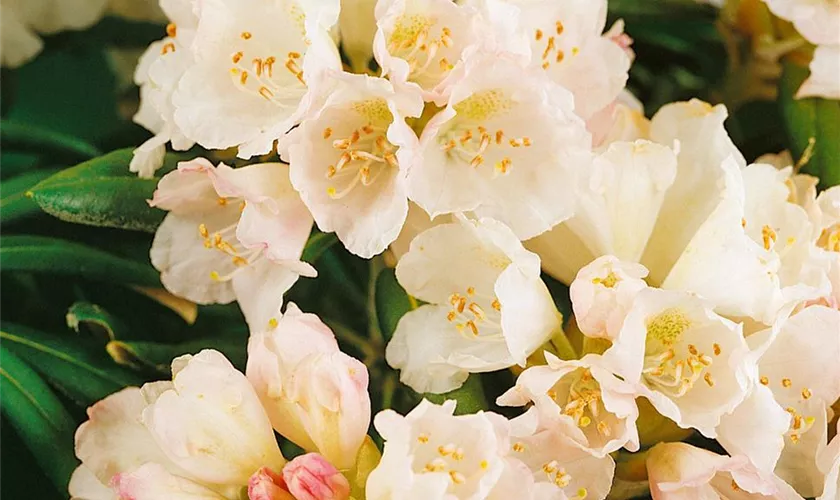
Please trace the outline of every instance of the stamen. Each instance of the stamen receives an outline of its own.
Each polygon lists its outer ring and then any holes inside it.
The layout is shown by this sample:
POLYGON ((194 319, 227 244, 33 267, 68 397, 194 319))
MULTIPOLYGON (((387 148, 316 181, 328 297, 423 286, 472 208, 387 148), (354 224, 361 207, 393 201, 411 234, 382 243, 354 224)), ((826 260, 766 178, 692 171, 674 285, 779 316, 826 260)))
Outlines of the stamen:
POLYGON ((241 33, 241 38, 245 40, 248 40, 252 38, 252 34, 249 32, 245 31, 241 33))
POLYGON ((329 127, 328 127, 324 129, 323 134, 323 138, 325 139, 329 139, 329 138, 332 134, 332 129, 329 127))
POLYGON ((761 384, 766 386, 769 384, 769 380, 768 377, 764 376, 761 376, 759 380, 761 384))
POLYGON ((456 471, 452 470, 453 471, 449 471, 449 474, 451 479, 453 483, 458 484, 463 484, 466 480, 466 479, 463 474, 460 473, 456 471))
POLYGON ((786 388, 787 388, 791 387, 792 383, 792 381, 788 378, 783 378, 781 382, 783 387, 786 388))
POLYGON ((163 55, 167 54, 176 50, 174 43, 168 42, 163 45, 161 50, 161 54, 163 55))
POLYGON ((173 38, 175 38, 177 34, 177 27, 175 23, 168 23, 165 30, 168 37, 173 38))
POLYGON ((244 55, 243 52, 239 51, 232 56, 232 62, 235 64, 239 63, 243 56, 244 55))
POLYGON ((802 388, 801 394, 802 398, 806 400, 811 398, 812 394, 812 393, 808 388, 804 388, 803 390, 802 388))

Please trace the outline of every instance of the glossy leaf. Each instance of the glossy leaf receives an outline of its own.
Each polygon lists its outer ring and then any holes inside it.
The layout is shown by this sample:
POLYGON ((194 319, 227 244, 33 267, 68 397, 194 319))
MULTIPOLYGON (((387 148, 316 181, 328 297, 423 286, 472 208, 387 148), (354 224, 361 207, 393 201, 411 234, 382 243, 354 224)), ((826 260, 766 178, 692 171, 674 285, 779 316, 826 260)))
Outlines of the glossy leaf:
POLYGON ((376 313, 380 329, 386 340, 391 338, 401 317, 409 311, 417 308, 417 300, 409 296, 398 282, 393 269, 384 269, 377 278, 375 295, 376 313))
POLYGON ((318 260, 320 256, 336 243, 338 240, 334 233, 323 233, 319 231, 315 231, 309 238, 304 248, 301 260, 313 264, 318 260))
POLYGON ((454 413, 461 415, 464 414, 474 413, 481 410, 486 410, 488 407, 481 380, 480 375, 476 374, 471 374, 464 384, 459 388, 444 394, 431 394, 427 393, 422 396, 434 403, 440 404, 447 400, 454 400, 458 402, 454 413))
POLYGON ((48 382, 81 406, 85 407, 126 386, 143 384, 143 380, 135 374, 115 364, 104 351, 102 344, 88 338, 70 333, 56 334, 47 333, 20 325, 4 323, 0 332, 0 337, 5 347, 36 369, 48 382))
POLYGON ((26 196, 26 192, 36 184, 46 178, 59 171, 56 169, 45 169, 26 172, 5 181, 0 184, 0 223, 6 224, 31 215, 42 212, 39 206, 30 198, 26 196))
POLYGON ((11 235, 3 237, 0 241, 0 257, 4 271, 21 271, 62 275, 73 275, 97 281, 103 281, 134 284, 148 286, 160 286, 158 274, 151 266, 116 256, 82 244, 48 237, 11 235))
POLYGON ((65 492, 71 475, 77 463, 73 453, 73 434, 75 426, 71 417, 56 396, 39 375, 26 363, 12 353, 3 342, 0 346, 0 406, 5 416, 34 455, 46 476, 60 492, 65 492))
POLYGON ((214 349, 222 352, 239 370, 245 370, 247 339, 243 336, 229 337, 212 337, 176 344, 167 344, 154 342, 113 340, 107 344, 107 352, 117 363, 141 370, 151 370, 165 374, 169 374, 171 361, 175 358, 185 354, 194 354, 204 349, 214 349))
MULTIPOLYGON (((151 198, 157 184, 157 179, 142 179, 129 172, 128 167, 132 157, 132 149, 121 149, 64 170, 40 182, 30 190, 33 200, 46 212, 64 221, 88 225, 154 232, 165 216, 165 212, 148 206, 147 200, 151 198)), ((182 158, 177 155, 168 155, 165 161, 166 167, 171 168, 182 158)))
POLYGON ((120 321, 98 305, 86 302, 75 302, 68 310, 66 316, 67 326, 79 333, 81 324, 85 324, 98 335, 103 342, 109 342, 118 338, 117 332, 124 332, 125 328, 120 321))
POLYGON ((60 155, 78 159, 86 159, 95 157, 101 154, 97 147, 82 139, 36 125, 7 120, 3 120, 0 124, 0 139, 5 147, 12 147, 18 150, 39 153, 56 153, 60 155))
POLYGON ((794 95, 810 72, 807 68, 788 61, 784 66, 784 72, 779 84, 779 100, 789 141, 789 146, 794 159, 800 159, 810 147, 810 158, 802 166, 801 171, 820 177, 820 189, 840 184, 840 101, 815 98, 795 99, 794 95))

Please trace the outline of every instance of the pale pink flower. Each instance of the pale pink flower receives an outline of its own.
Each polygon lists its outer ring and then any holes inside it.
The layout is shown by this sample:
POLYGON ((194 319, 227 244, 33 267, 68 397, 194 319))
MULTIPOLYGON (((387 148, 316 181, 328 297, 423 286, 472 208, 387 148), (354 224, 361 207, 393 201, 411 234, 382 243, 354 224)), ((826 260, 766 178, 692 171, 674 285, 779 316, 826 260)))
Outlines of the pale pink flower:
POLYGON ((350 497, 350 486, 348 480, 330 463, 317 453, 309 453, 292 459, 283 469, 283 478, 289 490, 296 500, 344 500, 350 497))

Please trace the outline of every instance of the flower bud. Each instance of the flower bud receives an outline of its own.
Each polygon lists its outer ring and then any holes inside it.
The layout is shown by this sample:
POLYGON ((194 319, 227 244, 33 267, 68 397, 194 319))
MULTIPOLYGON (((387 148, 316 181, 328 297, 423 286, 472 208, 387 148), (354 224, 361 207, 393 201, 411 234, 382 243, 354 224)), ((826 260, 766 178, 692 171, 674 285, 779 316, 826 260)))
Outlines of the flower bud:
POLYGON ((346 478, 331 464, 322 456, 316 453, 308 453, 292 460, 283 468, 283 478, 289 490, 296 500, 339 500, 348 499, 350 495, 350 485, 346 478))

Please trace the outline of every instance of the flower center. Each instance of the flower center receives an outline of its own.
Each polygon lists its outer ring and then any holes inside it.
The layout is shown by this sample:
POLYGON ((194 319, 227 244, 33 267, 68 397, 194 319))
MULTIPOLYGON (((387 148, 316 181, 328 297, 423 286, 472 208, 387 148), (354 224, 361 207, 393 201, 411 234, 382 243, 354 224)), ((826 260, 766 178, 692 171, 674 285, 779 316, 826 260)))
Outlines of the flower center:
POLYGON ((253 35, 247 31, 243 31, 239 37, 245 42, 243 49, 236 52, 231 56, 232 66, 229 71, 235 86, 245 92, 262 98, 275 105, 282 107, 296 106, 306 90, 306 84, 301 66, 302 55, 298 52, 291 51, 287 53, 282 69, 277 67, 283 58, 272 54, 260 54, 259 45, 253 45, 253 35), (253 52, 261 57, 252 57, 253 52))
POLYGON ((822 230, 816 244, 819 247, 831 252, 840 252, 840 221, 822 230))
MULTIPOLYGON (((554 33, 548 34, 541 29, 536 29, 534 33, 534 38, 538 47, 542 47, 541 59, 542 61, 541 65, 543 69, 548 69, 553 64, 559 64, 563 62, 566 56, 565 52, 558 47, 557 40, 562 35, 565 30, 563 23, 557 19, 553 31, 554 33)), ((572 47, 572 55, 577 55, 579 52, 579 47, 572 47)))
MULTIPOLYGON (((249 250, 241 246, 235 234, 237 227, 239 220, 227 226, 211 231, 205 223, 198 224, 199 234, 203 240, 203 245, 206 249, 218 251, 227 256, 235 266, 234 270, 224 275, 220 274, 218 270, 212 270, 209 275, 214 281, 223 282, 229 281, 238 268, 250 265, 263 255, 260 248, 249 250)), ((227 198, 220 197, 218 201, 219 205, 226 206, 229 202, 227 198)), ((245 209, 245 203, 243 200, 240 204, 240 211, 245 209)))
POLYGON ((477 293, 474 287, 467 287, 465 296, 456 292, 449 296, 449 303, 452 307, 447 316, 447 320, 454 325, 459 334, 467 338, 477 338, 481 336, 482 340, 497 339, 502 339, 501 332, 501 304, 496 297, 477 293), (489 335, 481 335, 487 331, 494 332, 489 335), (484 303, 485 307, 481 307, 480 303, 484 303))
POLYGON ((404 15, 399 18, 389 39, 388 49, 391 54, 406 61, 409 66, 409 78, 415 78, 422 75, 430 78, 439 79, 453 69, 454 65, 441 53, 444 49, 452 47, 453 43, 451 30, 447 27, 437 27, 437 19, 418 15, 404 15))
POLYGON ((609 437, 612 432, 608 423, 601 418, 606 412, 601 396, 601 386, 594 378, 589 369, 579 369, 569 375, 575 378, 569 387, 565 400, 559 395, 555 387, 547 391, 547 395, 561 407, 561 413, 572 418, 577 426, 583 430, 594 428, 602 436, 609 437))
POLYGON ((453 485, 461 485, 478 477, 488 469, 489 465, 486 459, 474 460, 481 457, 469 457, 465 449, 454 442, 447 441, 436 446, 429 433, 422 433, 417 436, 414 454, 420 464, 424 464, 419 473, 427 473, 444 472, 448 474, 450 480, 453 485))
MULTIPOLYGON (((680 309, 672 308, 664 311, 648 321, 644 363, 642 373, 647 383, 659 391, 674 397, 682 397, 701 379, 710 387, 714 387, 715 381, 707 368, 712 365, 714 358, 702 352, 694 344, 689 344, 680 350, 679 345, 685 332, 691 327, 691 322, 680 309)), ((714 343, 711 350, 716 358, 722 351, 719 344, 714 343)))
MULTIPOLYGON (((382 101, 386 115, 364 107, 361 112, 371 118, 379 117, 379 120, 371 120, 363 126, 354 130, 346 137, 333 139, 331 144, 333 148, 341 153, 335 165, 329 165, 326 171, 326 177, 337 184, 343 184, 343 187, 331 186, 327 188, 328 195, 334 199, 340 199, 348 195, 358 185, 369 186, 391 167, 399 168, 395 154, 397 148, 387 140, 387 126, 393 118, 386 104, 382 101)), ((330 140, 333 136, 332 128, 328 127, 323 130, 323 140, 330 140)))
MULTIPOLYGON (((791 440, 791 442, 795 444, 799 442, 801 435, 810 430, 816 420, 815 416, 806 415, 792 406, 789 406, 784 409, 791 415, 792 420, 787 433, 791 440)), ((796 398, 801 403, 810 399, 813 395, 810 389, 806 387, 801 389, 796 398)), ((783 389, 795 391, 796 389, 792 380, 787 377, 783 377, 779 382, 783 389)), ((763 385, 768 386, 771 382, 767 376, 761 376, 759 382, 763 385)))

